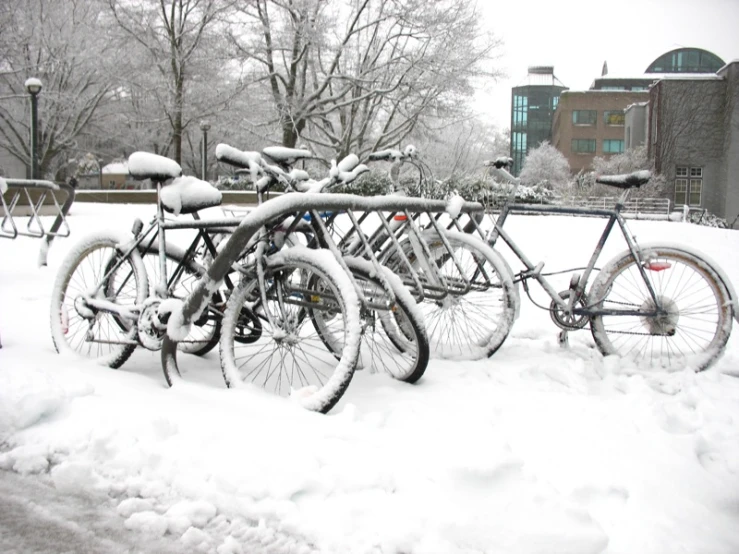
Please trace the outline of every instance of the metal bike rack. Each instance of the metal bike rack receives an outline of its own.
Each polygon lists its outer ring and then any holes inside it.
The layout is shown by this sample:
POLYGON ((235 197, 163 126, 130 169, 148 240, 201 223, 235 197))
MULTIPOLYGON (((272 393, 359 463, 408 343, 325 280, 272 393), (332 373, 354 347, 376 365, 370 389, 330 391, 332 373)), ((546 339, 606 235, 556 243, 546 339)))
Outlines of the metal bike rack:
POLYGON ((50 181, 42 180, 12 179, 0 178, 0 206, 2 210, 0 222, 0 238, 14 239, 20 236, 43 239, 38 260, 40 266, 47 266, 47 252, 55 237, 67 237, 71 233, 66 217, 75 197, 75 189, 67 184, 56 184, 50 181), (42 217, 42 209, 50 199, 55 218, 50 227, 45 226, 42 217), (58 196, 61 192, 67 197, 61 205, 58 196), (21 218, 28 221, 21 222, 21 218))
MULTIPOLYGON (((437 217, 443 216, 448 207, 446 201, 396 196, 370 197, 363 197, 347 194, 294 193, 278 197, 255 208, 247 213, 233 232, 225 246, 216 257, 206 273, 197 283, 176 314, 172 314, 180 324, 188 325, 196 320, 207 307, 213 291, 227 275, 246 247, 260 229, 271 222, 292 214, 313 211, 325 211, 403 213, 410 219, 416 214, 426 214, 428 223, 432 227, 436 226, 437 217)), ((177 364, 177 342, 165 335, 161 352, 162 366, 166 376, 178 373, 177 364)), ((451 219, 464 216, 470 218, 479 217, 484 209, 480 203, 464 202, 454 215, 448 214, 451 219)))

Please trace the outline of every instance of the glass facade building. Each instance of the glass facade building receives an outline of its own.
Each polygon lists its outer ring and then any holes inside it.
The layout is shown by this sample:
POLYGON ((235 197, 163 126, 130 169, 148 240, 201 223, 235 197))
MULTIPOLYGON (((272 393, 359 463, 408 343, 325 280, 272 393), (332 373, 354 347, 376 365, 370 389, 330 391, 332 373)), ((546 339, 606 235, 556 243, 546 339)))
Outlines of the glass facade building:
POLYGON ((567 89, 554 75, 553 67, 549 66, 529 67, 526 82, 512 89, 511 134, 511 150, 510 155, 513 160, 513 175, 519 175, 526 156, 530 149, 536 148, 542 141, 551 140, 553 114, 556 109, 560 94, 567 89))

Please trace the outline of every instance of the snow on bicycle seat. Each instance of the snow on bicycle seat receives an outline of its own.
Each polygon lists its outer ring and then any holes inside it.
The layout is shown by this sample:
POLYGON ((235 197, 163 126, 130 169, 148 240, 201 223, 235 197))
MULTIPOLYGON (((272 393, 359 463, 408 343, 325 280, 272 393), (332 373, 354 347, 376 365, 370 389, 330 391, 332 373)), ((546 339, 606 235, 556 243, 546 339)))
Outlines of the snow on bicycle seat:
POLYGON ((627 174, 602 176, 596 177, 596 183, 613 186, 624 189, 634 187, 639 187, 647 183, 651 178, 651 172, 647 170, 642 170, 627 174))
POLYGON ((308 150, 301 149, 297 149, 275 146, 267 147, 262 150, 263 154, 275 162, 282 164, 291 165, 301 159, 309 159, 314 157, 313 153, 308 150))
POLYGON ((129 156, 128 165, 129 172, 134 179, 141 180, 150 179, 155 182, 161 182, 178 177, 182 174, 182 169, 178 163, 166 157, 146 152, 135 152, 129 156))
POLYGON ((216 146, 215 154, 218 161, 223 162, 235 167, 242 169, 248 169, 251 175, 252 181, 256 181, 262 161, 260 153, 252 151, 243 151, 224 143, 221 143, 216 146))
POLYGON ((220 205, 222 201, 222 192, 209 183, 192 176, 181 176, 176 178, 160 191, 160 199, 164 209, 177 215, 193 213, 199 210, 220 205))

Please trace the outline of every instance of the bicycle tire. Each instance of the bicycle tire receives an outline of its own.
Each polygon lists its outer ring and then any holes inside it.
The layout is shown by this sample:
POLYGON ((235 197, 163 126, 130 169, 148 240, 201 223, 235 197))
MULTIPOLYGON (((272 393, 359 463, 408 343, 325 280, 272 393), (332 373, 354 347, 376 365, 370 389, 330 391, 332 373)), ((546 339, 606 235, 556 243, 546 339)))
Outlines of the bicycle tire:
MULTIPOLYGON (((184 353, 199 356, 205 355, 218 345, 220 335, 222 314, 213 304, 220 302, 220 294, 216 293, 208 310, 191 326, 191 330, 187 338, 183 341, 178 342, 178 350, 184 353)), ((167 265, 167 275, 171 278, 175 269, 181 264, 183 269, 176 281, 170 284, 167 291, 168 297, 183 300, 191 293, 196 283, 206 273, 206 268, 191 259, 183 264, 182 261, 185 256, 185 252, 168 246, 165 257, 167 265)), ((150 295, 154 295, 154 288, 158 285, 160 272, 159 261, 159 249, 153 245, 141 252, 150 287, 150 295)))
POLYGON ((56 277, 52 293, 50 322, 53 343, 57 352, 71 352, 115 369, 120 367, 131 355, 138 345, 136 324, 111 312, 98 311, 91 317, 82 314, 75 301, 97 286, 107 301, 117 304, 124 308, 142 304, 148 294, 148 284, 142 260, 138 252, 133 250, 120 267, 103 282, 105 276, 121 256, 118 245, 132 239, 110 231, 96 234, 81 242, 68 253, 56 277))
MULTIPOLYGON (((664 308, 664 313, 654 316, 644 314, 628 315, 597 315, 590 318, 591 333, 599 350, 606 356, 614 355, 629 359, 639 367, 678 370, 690 367, 697 371, 705 370, 721 356, 731 331, 732 311, 727 290, 716 271, 706 262, 693 254, 675 247, 650 246, 641 250, 645 272, 664 308)), ((646 286, 638 265, 629 251, 615 257, 604 266, 590 289, 589 304, 598 309, 622 309, 655 310, 655 304, 646 286)))
MULTIPOLYGON (((503 345, 519 312, 519 297, 507 265, 499 254, 477 237, 449 230, 445 235, 454 255, 454 260, 436 231, 425 231, 421 236, 429 247, 430 258, 447 283, 457 283, 460 287, 465 278, 470 284, 470 289, 465 293, 450 291, 442 300, 426 297, 419 304, 430 346, 432 358, 474 360, 490 357, 503 345)), ((403 241, 402 248, 416 271, 423 272, 424 264, 419 262, 408 241, 403 241)), ((399 261, 399 255, 394 254, 385 263, 402 277, 408 272, 406 266, 399 261)))
POLYGON ((220 342, 222 372, 227 386, 234 387, 250 382, 277 395, 294 399, 307 409, 327 413, 344 394, 353 376, 359 352, 359 307, 355 292, 349 278, 329 252, 310 250, 301 246, 283 250, 265 259, 265 281, 267 304, 262 304, 257 277, 242 280, 229 298, 224 316, 220 342), (323 337, 318 337, 312 322, 312 311, 328 310, 335 314, 333 323, 335 330, 331 335, 341 353, 338 358, 325 346, 323 337), (261 319, 261 331, 258 339, 247 343, 236 340, 239 324, 244 322, 242 311, 250 310, 261 319), (313 281, 315 289, 305 289, 303 284, 313 281))
MULTIPOLYGON (((369 367, 378 372, 386 373, 395 379, 409 383, 416 383, 424 373, 429 360, 429 344, 423 324, 423 318, 419 313, 415 301, 403 284, 389 269, 383 268, 386 286, 379 278, 373 276, 375 269, 369 261, 349 257, 345 259, 354 279, 361 288, 366 299, 372 306, 364 306, 360 309, 362 324, 362 337, 360 347, 359 367, 369 367), (392 292, 392 298, 388 291, 386 285, 392 292)), ((326 326, 318 312, 313 321, 320 336, 328 348, 332 348, 332 341, 324 339, 326 326)))

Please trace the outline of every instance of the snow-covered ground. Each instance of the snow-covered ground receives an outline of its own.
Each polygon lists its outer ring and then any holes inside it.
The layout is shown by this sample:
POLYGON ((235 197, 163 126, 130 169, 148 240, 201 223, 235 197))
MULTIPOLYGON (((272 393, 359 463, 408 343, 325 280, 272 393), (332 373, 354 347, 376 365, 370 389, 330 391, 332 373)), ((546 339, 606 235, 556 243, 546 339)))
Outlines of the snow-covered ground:
MULTIPOLYGON (((560 349, 551 318, 524 298, 521 315, 505 345, 492 358, 475 362, 433 361, 418 385, 406 385, 381 375, 358 372, 342 401, 326 416, 253 390, 227 390, 222 383, 216 349, 202 359, 180 357, 188 382, 167 390, 156 353, 140 350, 118 371, 56 354, 49 333, 49 302, 54 273, 76 238, 105 226, 128 229, 134 215, 151 214, 151 207, 76 204, 69 219, 73 236, 54 242, 46 268, 35 267, 40 242, 30 239, 0 240, 0 469, 47 479, 60 492, 115 510, 130 533, 163 538, 183 552, 368 553, 607 553, 612 554, 737 553, 739 545, 739 331, 731 337, 725 356, 707 373, 643 373, 595 352, 588 330, 571 335, 571 349, 560 349)), ((604 222, 595 219, 519 216, 506 224, 532 260, 545 262, 545 272, 585 265, 604 222)), ((721 264, 735 285, 739 286, 739 233, 676 223, 638 221, 630 223, 639 240, 681 242, 703 251, 721 264)), ((624 248, 621 240, 608 243, 603 261, 624 248)), ((566 288, 570 274, 563 274, 561 288, 566 288)))

